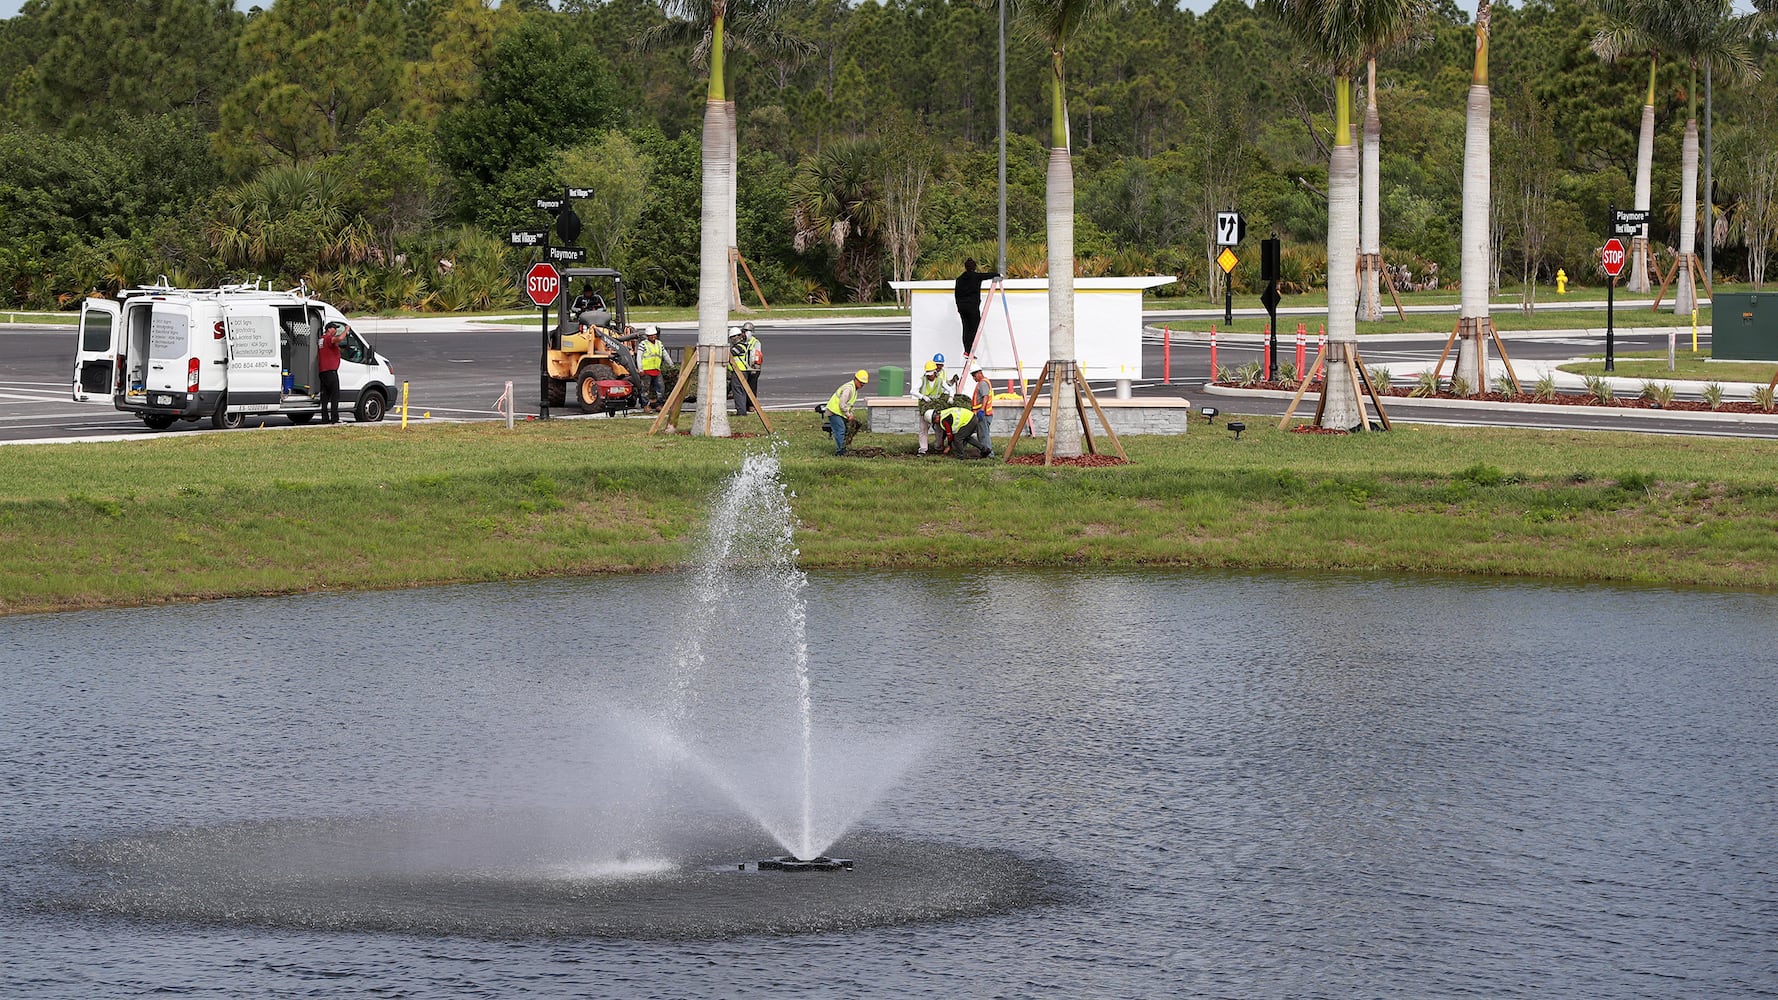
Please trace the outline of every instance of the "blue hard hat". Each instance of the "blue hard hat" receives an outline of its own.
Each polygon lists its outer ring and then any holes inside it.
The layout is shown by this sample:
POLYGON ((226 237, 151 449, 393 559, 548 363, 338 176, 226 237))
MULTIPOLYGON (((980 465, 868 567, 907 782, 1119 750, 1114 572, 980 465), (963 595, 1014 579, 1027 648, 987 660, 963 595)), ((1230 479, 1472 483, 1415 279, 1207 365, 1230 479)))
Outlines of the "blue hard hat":
POLYGON ((933 361, 941 365, 943 365, 945 361, 945 356, 941 353, 936 353, 933 357, 933 361))

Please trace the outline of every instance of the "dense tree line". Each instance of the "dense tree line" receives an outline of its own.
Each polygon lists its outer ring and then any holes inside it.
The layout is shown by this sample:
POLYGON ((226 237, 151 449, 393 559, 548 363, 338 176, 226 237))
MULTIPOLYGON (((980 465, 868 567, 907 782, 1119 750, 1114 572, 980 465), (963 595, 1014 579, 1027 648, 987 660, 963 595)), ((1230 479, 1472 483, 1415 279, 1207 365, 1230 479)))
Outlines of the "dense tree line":
MULTIPOLYGON (((514 303, 522 254, 503 245, 506 230, 545 223, 530 200, 567 183, 595 189, 578 208, 594 258, 624 269, 640 302, 690 304, 698 291, 700 134, 708 50, 681 4, 628 0, 508 0, 283 0, 241 14, 226 0, 31 0, 0 28, 0 305, 48 307, 143 281, 301 280, 352 308, 503 308, 514 303)), ((771 302, 885 298, 889 277, 949 276, 964 256, 996 257, 997 12, 952 0, 731 0, 724 72, 737 126, 736 244, 771 302)), ((1277 232, 1286 242, 1287 291, 1325 285, 1332 85, 1274 20, 1234 0, 1197 15, 1164 1, 1122 0, 1111 15, 1081 26, 1067 60, 1078 272, 1178 274, 1190 294, 1215 293, 1209 220, 1219 209, 1241 208, 1253 233, 1277 232)), ((1639 124, 1649 88, 1648 62, 1601 60, 1593 44, 1606 22, 1598 0, 1527 0, 1492 8, 1494 269, 1508 284, 1593 275, 1608 206, 1632 204, 1639 124)), ((1378 56, 1375 99, 1384 126, 1380 170, 1381 256, 1419 281, 1458 274, 1465 108, 1476 32, 1465 16, 1447 1, 1413 39, 1378 56)), ((1760 281, 1778 229, 1778 79, 1716 87, 1713 185, 1695 228, 1713 243, 1716 274, 1760 281)), ((1007 53, 1009 272, 1045 273, 1045 168, 1052 128, 1045 45, 1015 31, 1007 53)), ((1691 77, 1670 61, 1654 69, 1654 245, 1680 245, 1679 166, 1691 77)), ((1234 280, 1256 286, 1253 252, 1234 280)))

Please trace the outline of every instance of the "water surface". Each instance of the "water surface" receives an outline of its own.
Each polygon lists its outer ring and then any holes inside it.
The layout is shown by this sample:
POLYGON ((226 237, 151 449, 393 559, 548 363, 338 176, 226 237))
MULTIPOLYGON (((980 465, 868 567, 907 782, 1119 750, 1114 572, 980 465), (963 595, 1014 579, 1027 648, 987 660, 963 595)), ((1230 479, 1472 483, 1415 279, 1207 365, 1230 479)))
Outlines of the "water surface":
MULTIPOLYGON (((888 910, 889 889, 847 882, 848 905, 880 903, 882 920, 654 936, 614 928, 498 927, 469 903, 420 894, 418 906, 463 909, 452 931, 329 924, 384 884, 482 887, 510 913, 562 891, 625 892, 714 859, 772 847, 760 828, 694 777, 636 768, 633 721, 660 692, 689 578, 671 575, 237 602, 0 619, 0 996, 107 997, 163 992, 262 997, 386 993, 413 996, 1749 997, 1778 995, 1778 601, 1769 596, 1507 584, 1192 574, 983 573, 970 575, 816 574, 807 595, 815 726, 863 741, 916 735, 925 750, 840 843, 868 867, 872 842, 910 887, 952 898, 980 887, 955 858, 987 858, 1021 887, 968 913, 888 910), (301 889, 313 921, 297 925, 225 905, 182 915, 127 915, 146 872, 187 902, 301 889)), ((702 883, 689 909, 722 902, 723 886, 702 883)))

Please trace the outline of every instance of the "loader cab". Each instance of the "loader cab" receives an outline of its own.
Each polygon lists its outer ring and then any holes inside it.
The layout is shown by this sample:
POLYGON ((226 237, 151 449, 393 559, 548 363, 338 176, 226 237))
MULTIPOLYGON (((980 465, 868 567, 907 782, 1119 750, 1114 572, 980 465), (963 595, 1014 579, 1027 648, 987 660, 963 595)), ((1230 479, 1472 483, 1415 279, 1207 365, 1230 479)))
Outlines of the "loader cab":
POLYGON ((605 307, 592 317, 598 326, 622 333, 628 325, 624 286, 620 271, 610 268, 562 268, 563 293, 557 297, 558 311, 558 322, 551 346, 552 350, 563 350, 559 339, 564 333, 573 334, 578 330, 580 317, 573 315, 572 304, 586 287, 602 299, 605 307))

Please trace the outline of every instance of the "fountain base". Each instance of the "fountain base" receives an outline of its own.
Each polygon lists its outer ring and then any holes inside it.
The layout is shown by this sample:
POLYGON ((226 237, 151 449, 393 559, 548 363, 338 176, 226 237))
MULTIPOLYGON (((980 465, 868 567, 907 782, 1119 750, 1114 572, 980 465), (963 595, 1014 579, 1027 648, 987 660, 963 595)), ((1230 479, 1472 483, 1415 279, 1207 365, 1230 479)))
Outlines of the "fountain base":
POLYGON ((815 871, 828 872, 854 869, 853 859, 838 859, 823 855, 813 859, 805 860, 787 855, 774 858, 763 859, 756 863, 759 871, 815 871))

